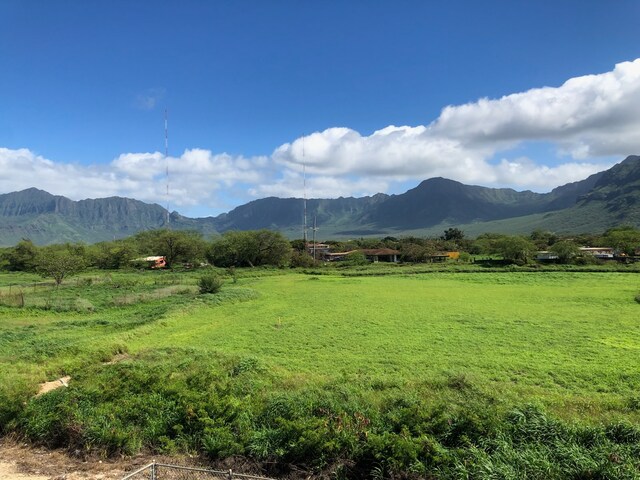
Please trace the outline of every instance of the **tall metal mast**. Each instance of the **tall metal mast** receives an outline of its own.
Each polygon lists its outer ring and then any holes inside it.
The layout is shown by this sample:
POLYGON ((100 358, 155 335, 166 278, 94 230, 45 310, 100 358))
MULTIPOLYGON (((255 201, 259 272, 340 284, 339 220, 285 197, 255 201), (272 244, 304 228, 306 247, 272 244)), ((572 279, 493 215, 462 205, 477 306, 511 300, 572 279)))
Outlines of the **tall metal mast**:
POLYGON ((303 158, 303 239, 305 252, 307 248, 307 208, 306 185, 306 169, 304 135, 302 141, 303 142, 302 146, 303 150, 302 154, 303 158))
POLYGON ((316 215, 314 215, 314 219, 312 231, 313 233, 313 238, 312 242, 313 242, 312 250, 313 254, 312 254, 314 262, 316 259, 316 233, 318 229, 316 225, 316 219, 317 221, 316 215))
POLYGON ((166 108, 165 110, 165 125, 165 152, 166 174, 166 199, 167 203, 166 210, 166 227, 169 228, 170 226, 170 216, 169 203, 170 199, 169 192, 169 168, 168 145, 168 113, 166 108))

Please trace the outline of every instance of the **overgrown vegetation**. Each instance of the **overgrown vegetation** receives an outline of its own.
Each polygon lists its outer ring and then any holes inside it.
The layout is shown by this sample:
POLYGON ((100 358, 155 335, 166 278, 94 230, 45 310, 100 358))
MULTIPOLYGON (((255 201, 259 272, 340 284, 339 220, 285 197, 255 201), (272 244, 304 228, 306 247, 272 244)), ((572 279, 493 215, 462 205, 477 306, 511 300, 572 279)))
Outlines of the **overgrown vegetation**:
POLYGON ((263 464, 266 474, 317 475, 339 478, 638 478, 640 474, 640 375, 638 371, 638 286, 640 231, 622 226, 598 236, 561 237, 538 230, 527 237, 487 234, 469 240, 460 229, 449 228, 438 238, 392 238, 330 242, 333 252, 351 252, 343 262, 322 263, 311 257, 301 240, 290 242, 274 231, 231 232, 208 241, 195 232, 167 231, 143 232, 128 239, 94 245, 71 244, 38 247, 26 239, 0 253, 0 363, 0 434, 12 434, 37 444, 105 455, 132 454, 144 450, 162 453, 201 453, 214 460, 243 455, 263 464), (391 248, 400 252, 401 263, 369 263, 361 249, 391 248), (619 261, 605 263, 578 250, 585 245, 616 248, 619 261), (71 375, 71 386, 36 397, 39 383, 71 375), (153 272, 134 260, 153 255, 164 255, 170 268, 153 272), (557 256, 553 263, 539 264, 534 257, 541 249, 557 256), (432 263, 449 251, 461 252, 457 260, 432 263))
MULTIPOLYGON (((163 256, 169 268, 175 270, 190 269, 208 265, 225 268, 256 267, 266 266, 316 268, 320 263, 310 255, 302 240, 289 241, 279 233, 267 230, 249 231, 232 231, 211 239, 206 239, 197 232, 187 231, 157 230, 142 232, 126 239, 92 245, 70 244, 38 247, 26 238, 14 246, 0 250, 0 270, 30 272, 39 272, 59 283, 86 268, 97 268, 103 270, 129 270, 149 266, 145 261, 135 261, 151 256, 163 256)), ((561 237, 550 232, 534 231, 529 236, 494 234, 483 234, 474 239, 467 238, 458 228, 448 228, 440 237, 432 238, 404 237, 364 238, 348 241, 327 241, 332 252, 354 252, 347 256, 345 265, 355 266, 366 263, 362 253, 357 250, 387 248, 398 251, 400 260, 405 263, 433 263, 434 259, 449 251, 459 252, 455 263, 494 262, 489 265, 535 265, 537 252, 547 251, 555 255, 552 264, 597 265, 602 261, 579 250, 581 246, 609 247, 615 250, 617 261, 630 263, 640 258, 640 230, 633 227, 622 226, 607 231, 601 235, 577 235, 561 237)))
POLYGON ((318 268, 312 275, 265 268, 130 272, 89 272, 55 287, 53 282, 43 285, 36 274, 13 273, 0 275, 0 297, 22 291, 25 306, 0 305, 0 430, 43 445, 108 455, 136 453, 142 449, 163 453, 200 452, 215 460, 241 454, 263 463, 266 474, 321 474, 338 478, 636 478, 640 473, 640 379, 634 359, 638 344, 637 274, 601 271, 553 271, 523 266, 501 271, 472 265, 435 266, 364 265, 347 269, 318 268), (73 377, 68 387, 35 397, 38 383, 65 375, 73 377), (203 277, 230 280, 216 295, 197 295, 203 277))

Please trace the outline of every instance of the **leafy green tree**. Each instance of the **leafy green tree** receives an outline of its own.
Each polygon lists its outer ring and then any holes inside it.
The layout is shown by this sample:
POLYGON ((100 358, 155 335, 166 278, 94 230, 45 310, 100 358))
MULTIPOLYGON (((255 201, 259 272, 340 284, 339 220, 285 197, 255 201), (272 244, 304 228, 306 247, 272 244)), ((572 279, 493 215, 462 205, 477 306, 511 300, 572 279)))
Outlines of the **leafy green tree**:
POLYGON ((419 263, 424 263, 428 261, 429 257, 433 252, 431 248, 422 244, 414 243, 402 243, 400 248, 401 254, 400 256, 402 260, 406 262, 419 263))
POLYGON ((255 266, 266 265, 283 266, 289 263, 292 251, 291 244, 282 234, 268 230, 260 230, 256 231, 233 231, 225 232, 222 237, 213 241, 209 250, 207 257, 212 264, 223 267, 240 266, 255 266))
POLYGON ((563 264, 570 263, 574 259, 580 254, 580 248, 577 244, 570 240, 562 240, 553 244, 549 249, 551 252, 555 253, 558 257, 558 261, 563 264))
POLYGON ((460 252, 460 256, 459 256, 458 260, 463 263, 471 263, 473 262, 473 258, 470 253, 466 252, 460 252))
POLYGON ((525 264, 532 260, 536 251, 536 245, 530 240, 521 236, 505 236, 496 243, 497 252, 507 261, 518 264, 525 264))
POLYGON ((45 278, 52 277, 58 287, 63 281, 63 280, 80 272, 86 268, 86 262, 84 257, 78 254, 69 248, 61 248, 57 246, 55 247, 47 247, 40 250, 37 256, 35 263, 36 271, 45 278))
POLYGON ((619 252, 628 255, 633 255, 636 249, 640 248, 640 230, 639 230, 632 226, 620 226, 622 227, 613 228, 606 231, 603 237, 603 241, 605 245, 613 248, 619 252))
POLYGON ((5 257, 7 262, 8 269, 12 271, 34 271, 38 252, 38 247, 34 245, 32 241, 28 239, 23 239, 6 253, 5 257))
POLYGON ((343 265, 347 265, 354 266, 364 265, 368 263, 365 255, 362 251, 356 250, 346 255, 343 265))
POLYGON ((289 262, 291 253, 290 244, 284 236, 278 232, 267 230, 260 230, 254 233, 257 246, 257 254, 255 258, 257 264, 283 266, 289 262))
POLYGON ((400 239, 396 248, 401 252, 400 257, 403 261, 417 263, 425 263, 431 261, 433 255, 439 252, 454 250, 459 248, 454 242, 446 241, 441 238, 437 239, 429 238, 421 238, 412 236, 400 239))
POLYGON ((157 255, 164 256, 168 267, 173 267, 177 262, 196 263, 205 258, 206 243, 199 232, 187 230, 175 230, 161 229, 159 230, 147 231, 134 235, 134 241, 140 255, 157 255))
POLYGON ((583 233, 572 236, 572 240, 578 245, 587 247, 592 246, 609 246, 605 243, 602 235, 596 235, 587 233, 583 233))
POLYGON ((200 233, 191 231, 179 231, 163 230, 157 240, 159 254, 165 256, 168 267, 173 267, 177 262, 194 263, 203 258, 206 245, 200 233))
POLYGON ((452 227, 445 230, 441 238, 443 240, 448 241, 457 242, 464 239, 465 235, 463 231, 454 227, 452 227))
POLYGON ((551 232, 540 229, 535 229, 530 235, 530 239, 536 246, 537 250, 545 250, 558 241, 557 235, 551 232))
POLYGON ((101 269, 117 269, 129 266, 136 255, 135 249, 131 242, 119 240, 112 242, 102 242, 94 245, 89 248, 89 253, 90 263, 94 266, 101 269))
POLYGON ((290 243, 291 246, 294 251, 303 252, 307 249, 306 248, 305 243, 303 239, 298 239, 294 240, 291 240, 290 243))
POLYGON ((294 249, 291 255, 290 263, 291 267, 301 267, 306 268, 314 266, 316 263, 311 255, 303 251, 299 251, 294 249))
POLYGON ((4 247, 5 248, 0 248, 0 269, 5 270, 9 269, 8 268, 8 262, 7 257, 11 250, 10 248, 4 247))
POLYGON ((361 238, 356 241, 358 248, 365 249, 376 249, 386 247, 383 241, 379 239, 371 238, 361 238))
POLYGON ((408 236, 406 237, 402 237, 399 241, 400 245, 407 244, 416 244, 424 246, 427 242, 427 239, 419 237, 413 236, 408 236))
POLYGON ((482 233, 473 242, 469 248, 469 252, 476 255, 490 255, 498 253, 498 244, 506 237, 504 234, 488 233, 482 233))

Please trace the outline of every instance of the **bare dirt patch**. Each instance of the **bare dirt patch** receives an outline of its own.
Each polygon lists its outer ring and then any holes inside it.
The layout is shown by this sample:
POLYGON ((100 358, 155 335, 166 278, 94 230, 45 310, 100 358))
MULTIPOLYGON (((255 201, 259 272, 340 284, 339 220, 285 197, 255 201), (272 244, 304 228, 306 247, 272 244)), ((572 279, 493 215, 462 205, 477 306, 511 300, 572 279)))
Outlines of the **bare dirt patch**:
POLYGON ((68 451, 62 450, 53 450, 30 446, 9 438, 0 439, 0 480, 121 480, 124 476, 149 464, 154 461, 165 464, 214 469, 224 471, 231 469, 238 473, 264 475, 257 464, 242 458, 232 458, 212 465, 204 459, 196 456, 182 455, 171 456, 142 454, 132 457, 103 458, 94 456, 85 457, 70 455, 68 451))
POLYGON ((38 392, 35 396, 39 396, 55 389, 68 386, 68 382, 71 380, 71 376, 65 376, 53 381, 47 382, 40 384, 38 392))
POLYGON ((99 459, 76 459, 61 451, 41 448, 35 448, 10 440, 0 440, 0 479, 5 480, 85 480, 89 479, 104 480, 119 480, 129 472, 152 462, 153 458, 141 457, 105 460, 99 459))

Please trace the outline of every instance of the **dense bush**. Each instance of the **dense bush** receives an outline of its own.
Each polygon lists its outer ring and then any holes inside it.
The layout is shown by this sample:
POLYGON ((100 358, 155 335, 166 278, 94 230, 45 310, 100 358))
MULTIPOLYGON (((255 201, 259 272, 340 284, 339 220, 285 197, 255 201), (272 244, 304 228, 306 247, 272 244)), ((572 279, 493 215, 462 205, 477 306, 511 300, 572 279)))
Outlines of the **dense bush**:
MULTIPOLYGON (((65 357, 47 367, 47 374, 69 373, 74 377, 69 387, 33 398, 36 379, 21 384, 6 376, 0 383, 0 434, 16 434, 37 444, 105 455, 134 454, 142 450, 161 453, 198 452, 215 461, 239 455, 260 463, 269 475, 317 475, 326 478, 558 478, 639 478, 640 430, 636 422, 640 401, 634 389, 626 392, 618 408, 611 402, 601 424, 591 425, 563 421, 537 406, 513 404, 514 398, 491 392, 470 373, 447 372, 437 379, 413 376, 404 380, 394 377, 377 377, 368 368, 345 376, 308 377, 303 373, 285 378, 263 358, 248 350, 227 355, 218 350, 150 346, 116 363, 108 363, 115 353, 126 352, 127 339, 137 335, 134 327, 145 326, 142 332, 161 329, 172 320, 154 325, 170 309, 188 300, 198 305, 220 305, 259 298, 249 277, 270 274, 265 268, 238 272, 226 271, 229 276, 239 274, 241 287, 226 288, 217 295, 158 297, 143 306, 141 296, 158 292, 158 284, 182 289, 181 276, 150 271, 145 284, 145 273, 131 281, 114 274, 114 278, 67 282, 54 295, 78 311, 94 311, 91 316, 62 314, 38 329, 26 322, 0 332, 0 350, 5 349, 6 362, 29 360, 40 364, 65 357), (101 333, 100 351, 76 338, 72 343, 59 341, 65 331, 75 331, 84 326, 101 333), (105 312, 119 296, 136 300, 105 312)), ((341 275, 424 273, 458 266, 417 266, 369 265, 342 271, 341 275)), ((524 266, 512 268, 517 274, 483 275, 496 284, 540 280, 524 266)), ((328 282, 358 285, 362 279, 319 277, 324 267, 310 277, 295 277, 300 284, 314 279, 314 289, 328 282)), ((262 327, 286 335, 293 329, 289 317, 280 325, 280 308, 262 327)), ((6 309, 10 315, 41 315, 38 309, 6 309)), ((200 272, 185 273, 194 292, 200 272)), ((546 269, 581 271, 576 267, 554 265, 546 269)), ((633 311, 626 288, 620 300, 633 311)), ((557 281, 578 276, 545 275, 557 281)), ((478 275, 467 275, 469 281, 478 281, 478 275)), ((223 278, 210 273, 203 277, 223 278)), ((481 267, 463 266, 470 271, 481 267)))
POLYGON ((178 349, 150 352, 131 361, 112 365, 95 365, 77 377, 72 386, 30 400, 18 415, 19 431, 32 441, 52 447, 62 446, 109 455, 134 454, 144 448, 156 452, 201 451, 214 460, 240 455, 259 461, 274 474, 294 467, 299 472, 330 472, 341 478, 546 478, 636 478, 640 435, 639 427, 623 422, 600 426, 575 425, 555 419, 539 407, 527 405, 502 413, 492 399, 476 391, 468 381, 461 385, 458 377, 445 381, 441 386, 423 386, 409 392, 393 389, 381 392, 381 402, 375 406, 365 397, 363 385, 331 384, 305 387, 294 392, 276 392, 264 382, 265 374, 251 357, 241 359, 221 358, 215 365, 191 351, 178 349), (429 389, 442 388, 449 392, 447 401, 429 402, 429 389))
POLYGON ((264 229, 256 231, 227 231, 219 238, 213 241, 207 254, 207 258, 210 263, 219 267, 244 266, 254 267, 268 265, 281 267, 289 263, 292 251, 289 241, 280 233, 264 229))
POLYGON ((368 262, 364 253, 360 251, 354 251, 347 254, 342 264, 344 266, 359 266, 366 265, 370 262, 368 262))
POLYGON ((292 253, 290 263, 291 267, 297 267, 308 268, 313 266, 317 263, 315 262, 312 256, 305 252, 300 252, 295 249, 292 253))
POLYGON ((200 294, 214 293, 218 293, 222 287, 223 281, 218 275, 212 274, 207 274, 202 276, 201 276, 198 282, 199 290, 200 294))

